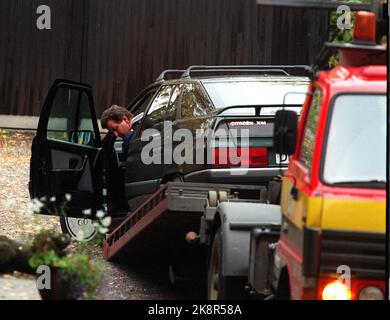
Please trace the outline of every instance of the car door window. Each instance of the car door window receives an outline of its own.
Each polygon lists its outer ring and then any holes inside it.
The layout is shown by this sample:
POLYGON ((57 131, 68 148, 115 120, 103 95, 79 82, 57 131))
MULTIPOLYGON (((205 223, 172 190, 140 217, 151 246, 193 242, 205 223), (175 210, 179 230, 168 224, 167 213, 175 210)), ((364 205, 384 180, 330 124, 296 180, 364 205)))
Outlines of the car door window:
POLYGON ((148 111, 142 126, 142 131, 152 128, 156 129, 159 131, 163 131, 163 125, 165 118, 166 108, 168 105, 171 96, 172 90, 172 86, 165 86, 161 88, 161 89, 154 100, 148 111))
POLYGON ((320 90, 318 89, 314 91, 306 121, 305 129, 303 139, 300 156, 300 161, 306 168, 310 169, 312 165, 314 145, 315 141, 315 137, 317 128, 322 95, 320 90))
POLYGON ((132 127, 132 128, 136 133, 136 135, 138 135, 140 130, 139 131, 142 122, 145 116, 145 112, 151 101, 157 90, 155 87, 144 94, 133 106, 130 110, 134 117, 134 121, 132 127))
POLYGON ((174 122, 177 118, 177 108, 179 101, 180 96, 180 92, 182 85, 179 85, 174 87, 169 103, 166 109, 166 121, 169 121, 174 122))
POLYGON ((75 143, 80 144, 86 145, 95 146, 95 139, 93 123, 92 116, 90 108, 90 100, 88 96, 85 92, 81 92, 81 98, 79 110, 77 116, 77 132, 73 132, 73 137, 71 137, 71 141, 75 143))
POLYGON ((50 113, 48 121, 47 134, 47 138, 53 140, 66 141, 74 144, 95 145, 95 135, 91 111, 90 108, 90 99, 86 92, 81 90, 64 87, 61 87, 55 96, 50 113))
POLYGON ((205 100, 201 93, 199 85, 194 84, 187 84, 183 89, 183 93, 181 103, 181 118, 184 119, 188 118, 201 117, 207 115, 210 108, 209 104, 205 100))
POLYGON ((148 92, 137 102, 133 108, 131 108, 131 113, 135 116, 139 115, 140 114, 145 111, 154 95, 156 91, 155 89, 148 92))

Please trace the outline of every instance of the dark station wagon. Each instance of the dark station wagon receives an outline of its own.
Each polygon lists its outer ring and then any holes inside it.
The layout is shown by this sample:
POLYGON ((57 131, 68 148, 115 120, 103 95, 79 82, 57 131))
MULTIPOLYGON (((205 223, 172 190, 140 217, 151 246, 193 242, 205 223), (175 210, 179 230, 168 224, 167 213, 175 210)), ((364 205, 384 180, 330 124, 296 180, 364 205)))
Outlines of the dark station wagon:
MULTIPOLYGON (((135 134, 127 153, 123 155, 121 142, 110 132, 102 139, 94 109, 91 87, 85 84, 67 80, 55 80, 42 109, 36 137, 33 141, 30 174, 30 194, 32 198, 72 196, 68 206, 68 216, 80 218, 84 209, 90 208, 94 211, 103 208, 109 215, 116 216, 125 214, 136 207, 148 195, 157 190, 162 183, 173 181, 265 185, 276 176, 281 175, 286 168, 287 161, 280 160, 273 150, 273 124, 276 111, 283 107, 295 110, 299 115, 310 80, 305 76, 306 66, 193 66, 186 70, 168 70, 163 72, 156 81, 145 89, 129 104, 128 108, 135 116, 133 127, 135 134), (146 152, 147 156, 161 160, 151 164, 145 161, 145 152, 156 135, 158 142, 152 153, 146 152), (211 140, 201 134, 205 132, 211 132, 211 140), (214 135, 220 131, 223 135, 214 135)), ((72 229, 67 219, 62 218, 63 230, 72 229)))

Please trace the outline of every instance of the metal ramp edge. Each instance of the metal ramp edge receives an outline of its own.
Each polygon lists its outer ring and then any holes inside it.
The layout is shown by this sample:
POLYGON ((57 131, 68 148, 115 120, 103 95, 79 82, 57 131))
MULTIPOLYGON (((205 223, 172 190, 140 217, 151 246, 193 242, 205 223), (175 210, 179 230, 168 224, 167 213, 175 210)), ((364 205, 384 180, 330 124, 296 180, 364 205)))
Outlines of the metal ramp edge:
POLYGON ((166 212, 168 208, 167 187, 166 185, 162 185, 159 190, 158 190, 148 198, 145 202, 126 218, 119 226, 106 236, 106 238, 103 242, 103 255, 105 259, 109 260, 115 257, 126 245, 128 243, 138 235, 153 221, 166 212))

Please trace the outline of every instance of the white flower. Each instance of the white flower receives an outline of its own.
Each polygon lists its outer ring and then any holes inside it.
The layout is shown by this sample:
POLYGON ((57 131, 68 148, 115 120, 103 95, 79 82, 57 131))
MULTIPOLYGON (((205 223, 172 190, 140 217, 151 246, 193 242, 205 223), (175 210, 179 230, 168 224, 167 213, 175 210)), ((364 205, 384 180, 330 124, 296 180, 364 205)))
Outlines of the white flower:
POLYGON ((104 213, 102 210, 100 210, 96 212, 96 217, 100 219, 104 217, 105 214, 104 213))
POLYGON ((99 231, 101 234, 105 234, 110 230, 108 228, 101 227, 100 226, 99 231))
POLYGON ((102 225, 102 226, 107 227, 111 225, 112 219, 110 216, 108 216, 104 218, 100 221, 102 225))
POLYGON ((92 210, 90 209, 86 209, 81 212, 85 215, 91 215, 92 210))
POLYGON ((44 205, 41 201, 37 199, 33 199, 31 203, 31 208, 33 212, 37 212, 38 213, 40 212, 42 207, 44 207, 44 205))
POLYGON ((47 197, 45 196, 44 196, 40 198, 40 201, 45 202, 47 201, 47 197))
POLYGON ((65 197, 68 202, 71 201, 72 197, 72 195, 70 194, 65 194, 65 197))
POLYGON ((55 198, 54 196, 50 198, 50 202, 55 202, 56 200, 56 196, 55 198))
POLYGON ((84 241, 85 239, 84 232, 81 230, 79 230, 76 235, 76 240, 80 242, 84 241))
POLYGON ((35 205, 39 207, 43 207, 44 205, 41 201, 35 198, 32 200, 33 205, 35 205))

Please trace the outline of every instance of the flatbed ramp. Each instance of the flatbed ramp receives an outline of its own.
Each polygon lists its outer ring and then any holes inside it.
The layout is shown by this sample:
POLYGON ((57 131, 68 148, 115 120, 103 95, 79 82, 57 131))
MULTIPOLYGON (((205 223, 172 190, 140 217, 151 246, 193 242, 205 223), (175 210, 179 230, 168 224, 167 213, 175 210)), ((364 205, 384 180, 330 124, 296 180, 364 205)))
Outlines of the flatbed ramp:
POLYGON ((221 184, 195 183, 175 183, 170 183, 161 186, 159 190, 146 199, 135 211, 129 214, 119 226, 107 235, 103 243, 103 255, 108 260, 112 260, 136 252, 141 252, 145 255, 157 252, 164 255, 163 251, 168 243, 173 243, 184 242, 185 236, 188 231, 198 231, 200 227, 200 223, 208 198, 210 191, 225 192, 228 198, 251 198, 260 200, 265 197, 264 191, 264 187, 258 186, 227 185, 221 184))

